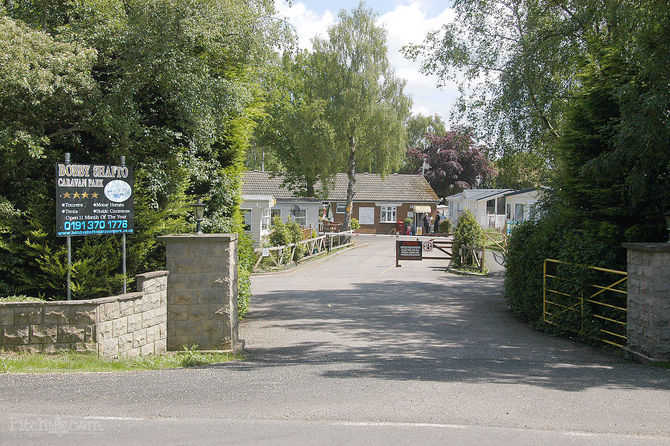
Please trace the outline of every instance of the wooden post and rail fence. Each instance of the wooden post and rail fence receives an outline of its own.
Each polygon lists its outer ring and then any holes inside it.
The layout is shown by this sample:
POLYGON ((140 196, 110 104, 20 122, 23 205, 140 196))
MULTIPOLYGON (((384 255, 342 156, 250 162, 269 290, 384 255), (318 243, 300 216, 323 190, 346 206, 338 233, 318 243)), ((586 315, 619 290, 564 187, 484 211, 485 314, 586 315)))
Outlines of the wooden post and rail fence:
POLYGON ((257 271, 264 258, 270 258, 275 267, 278 267, 285 263, 285 259, 292 260, 298 247, 303 245, 305 248, 304 256, 300 259, 296 259, 296 263, 306 258, 315 257, 329 252, 333 249, 352 245, 351 237, 354 231, 344 231, 335 233, 326 233, 313 238, 304 239, 296 243, 281 246, 257 248, 254 251, 257 257, 254 266, 254 271, 257 271))

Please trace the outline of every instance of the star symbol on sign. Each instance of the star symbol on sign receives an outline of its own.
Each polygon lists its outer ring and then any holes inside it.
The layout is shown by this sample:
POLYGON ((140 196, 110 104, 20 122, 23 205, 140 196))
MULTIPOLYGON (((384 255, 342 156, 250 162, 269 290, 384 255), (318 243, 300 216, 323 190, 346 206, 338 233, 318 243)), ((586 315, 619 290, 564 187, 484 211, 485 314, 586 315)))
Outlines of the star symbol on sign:
POLYGON ((68 192, 67 192, 63 194, 63 198, 70 198, 71 194, 68 192))
POLYGON ((93 198, 97 198, 98 197, 98 193, 95 193, 91 194, 92 199, 93 198))
POLYGON ((84 198, 88 198, 88 196, 89 196, 87 192, 85 192, 81 195, 83 199, 84 198))
POLYGON ((75 198, 79 198, 80 196, 81 195, 77 192, 75 192, 73 196, 75 198))

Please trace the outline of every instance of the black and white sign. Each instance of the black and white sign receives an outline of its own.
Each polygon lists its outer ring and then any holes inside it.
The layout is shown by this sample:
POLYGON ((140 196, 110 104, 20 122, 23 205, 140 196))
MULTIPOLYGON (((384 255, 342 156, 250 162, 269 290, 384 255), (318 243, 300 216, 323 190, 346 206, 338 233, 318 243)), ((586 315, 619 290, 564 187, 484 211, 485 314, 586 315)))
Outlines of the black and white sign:
POLYGON ((396 260, 422 260, 422 245, 420 241, 397 241, 398 256, 396 260))
POLYGON ((132 167, 124 166, 57 163, 56 168, 56 185, 57 229, 56 233, 58 237, 106 234, 126 234, 134 232, 134 180, 132 167))
POLYGON ((424 251, 429 252, 433 250, 433 242, 431 241, 425 241, 422 246, 424 251))

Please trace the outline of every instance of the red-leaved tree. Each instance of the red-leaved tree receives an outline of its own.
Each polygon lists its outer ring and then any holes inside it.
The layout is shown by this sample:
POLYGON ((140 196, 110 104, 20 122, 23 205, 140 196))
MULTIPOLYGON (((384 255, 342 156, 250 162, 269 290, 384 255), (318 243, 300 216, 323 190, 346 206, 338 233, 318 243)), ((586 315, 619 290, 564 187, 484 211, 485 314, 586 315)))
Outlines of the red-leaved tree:
MULTIPOLYGON (((424 148, 408 148, 408 154, 420 161, 425 160, 427 165, 424 175, 431 186, 440 197, 444 197, 468 188, 475 188, 478 177, 482 180, 496 174, 495 170, 486 156, 483 147, 477 146, 471 136, 466 132, 460 129, 447 131, 444 137, 432 134, 425 134, 429 144, 424 148)), ((421 173, 421 167, 417 172, 421 173)))

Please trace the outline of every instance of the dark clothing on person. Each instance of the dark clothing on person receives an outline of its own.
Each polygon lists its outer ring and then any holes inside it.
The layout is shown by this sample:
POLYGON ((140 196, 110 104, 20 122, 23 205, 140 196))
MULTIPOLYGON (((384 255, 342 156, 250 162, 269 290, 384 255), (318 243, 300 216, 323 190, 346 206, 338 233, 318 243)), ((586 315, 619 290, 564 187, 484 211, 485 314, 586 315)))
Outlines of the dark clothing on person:
POLYGON ((430 225, 430 218, 427 214, 426 216, 425 214, 423 223, 424 229, 424 233, 427 234, 429 233, 430 225))
POLYGON ((434 219, 434 233, 439 233, 440 214, 436 214, 435 218, 434 219))

